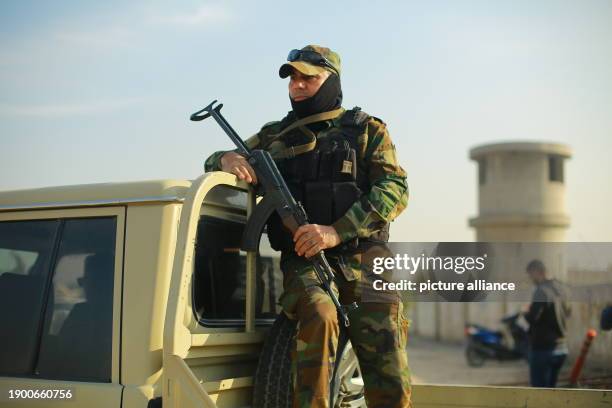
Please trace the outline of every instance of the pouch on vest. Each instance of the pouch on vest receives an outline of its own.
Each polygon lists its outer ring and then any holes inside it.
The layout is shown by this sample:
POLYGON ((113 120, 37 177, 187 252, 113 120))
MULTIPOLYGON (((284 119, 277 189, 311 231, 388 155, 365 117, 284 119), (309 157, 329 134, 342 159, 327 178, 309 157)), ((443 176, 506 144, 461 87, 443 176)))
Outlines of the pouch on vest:
POLYGON ((331 180, 334 169, 334 165, 333 160, 334 152, 330 151, 320 151, 319 153, 318 174, 317 178, 320 180, 331 180))
POLYGON ((325 180, 323 181, 313 181, 305 183, 305 209, 309 218, 309 222, 313 224, 330 225, 334 222, 332 203, 333 195, 332 185, 329 181, 325 180))
POLYGON ((333 166, 332 179, 334 182, 341 181, 355 181, 357 178, 357 169, 356 154, 355 150, 350 147, 349 143, 345 140, 343 144, 344 145, 342 149, 337 149, 333 151, 333 166))
POLYGON ((295 157, 289 160, 284 160, 282 167, 278 166, 285 179, 289 185, 292 181, 311 180, 316 180, 318 176, 318 169, 320 160, 319 157, 321 152, 314 150, 295 157))
POLYGON ((333 217, 333 222, 334 222, 344 215, 349 209, 360 197, 362 193, 360 189, 357 186, 355 182, 350 182, 338 182, 332 183, 332 192, 334 200, 333 217))

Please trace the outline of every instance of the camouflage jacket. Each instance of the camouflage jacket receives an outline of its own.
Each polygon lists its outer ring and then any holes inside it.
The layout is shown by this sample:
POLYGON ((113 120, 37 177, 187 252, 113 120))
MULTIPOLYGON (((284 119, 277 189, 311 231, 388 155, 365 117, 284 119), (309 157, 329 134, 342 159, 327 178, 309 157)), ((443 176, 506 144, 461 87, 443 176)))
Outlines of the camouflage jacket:
MULTIPOLYGON (((358 137, 358 163, 362 166, 370 185, 370 190, 364 193, 365 197, 353 204, 346 213, 333 224, 342 241, 345 242, 355 237, 364 238, 369 236, 384 224, 391 222, 406 208, 408 199, 408 189, 405 172, 399 164, 396 156, 395 147, 392 142, 385 123, 374 117, 370 117, 365 127, 365 131, 358 137)), ((252 149, 265 148, 274 156, 274 151, 279 149, 279 141, 271 141, 268 135, 274 135, 296 120, 291 111, 288 116, 281 121, 266 123, 259 132, 247 140, 246 144, 252 149)), ((209 156, 205 163, 205 171, 215 171, 220 170, 220 158, 227 151, 218 151, 209 156)), ((317 139, 324 137, 331 129, 340 127, 341 118, 346 111, 336 118, 326 121, 328 126, 316 133, 317 139)))

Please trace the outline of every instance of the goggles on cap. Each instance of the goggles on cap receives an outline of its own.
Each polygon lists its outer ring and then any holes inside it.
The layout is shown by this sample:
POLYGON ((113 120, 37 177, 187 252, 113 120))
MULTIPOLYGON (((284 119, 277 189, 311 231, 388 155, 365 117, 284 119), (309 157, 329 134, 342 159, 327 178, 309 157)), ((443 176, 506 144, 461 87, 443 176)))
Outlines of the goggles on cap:
POLYGON ((319 53, 315 51, 307 50, 302 50, 294 49, 289 52, 287 59, 288 62, 303 61, 315 65, 324 66, 330 69, 339 76, 337 69, 331 64, 329 60, 319 53))

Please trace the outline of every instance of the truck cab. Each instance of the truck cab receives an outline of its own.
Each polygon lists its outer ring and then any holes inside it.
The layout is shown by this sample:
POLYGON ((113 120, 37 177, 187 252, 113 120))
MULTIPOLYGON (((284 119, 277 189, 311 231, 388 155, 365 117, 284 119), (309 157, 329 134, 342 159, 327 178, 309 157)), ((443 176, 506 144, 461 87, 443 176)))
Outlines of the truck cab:
MULTIPOLYGON (((278 262, 273 251, 263 247, 261 253, 246 254, 240 251, 241 234, 254 198, 245 185, 226 173, 207 173, 195 181, 172 180, 44 188, 0 193, 0 322, 3 333, 0 343, 0 381, 3 391, 60 389, 70 391, 71 397, 64 400, 72 406, 105 407, 143 407, 160 405, 163 395, 163 406, 250 406, 252 379, 265 332, 278 312, 275 298, 282 288, 282 276, 275 272, 278 262)), ((24 403, 18 399, 6 397, 5 403, 24 403)), ((47 402, 57 406, 59 395, 47 402)))

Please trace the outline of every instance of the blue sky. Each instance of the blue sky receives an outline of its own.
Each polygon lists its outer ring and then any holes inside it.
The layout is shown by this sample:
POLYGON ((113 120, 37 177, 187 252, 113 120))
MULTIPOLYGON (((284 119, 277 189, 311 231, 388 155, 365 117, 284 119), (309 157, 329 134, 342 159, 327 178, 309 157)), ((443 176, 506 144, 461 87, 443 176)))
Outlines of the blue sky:
POLYGON ((567 239, 574 241, 608 241, 612 239, 612 165, 609 156, 612 146, 612 6, 609 0, 562 1, 447 1, 409 2, 310 2, 289 10, 287 2, 188 1, 182 2, 77 2, 1 2, 0 14, 0 190, 70 184, 164 178, 195 178, 201 173, 203 159, 214 150, 231 148, 230 142, 212 122, 190 123, 187 116, 215 99, 223 100, 225 116, 245 138, 256 132, 263 123, 281 118, 289 109, 286 85, 276 74, 288 51, 310 43, 324 44, 338 51, 342 58, 345 107, 358 106, 387 122, 403 167, 408 171, 411 196, 409 208, 392 227, 392 239, 408 241, 472 240, 474 235, 466 220, 477 213, 476 165, 468 160, 468 149, 482 143, 518 140, 539 140, 566 143, 574 149, 574 157, 567 163, 568 209, 572 222, 567 239))

